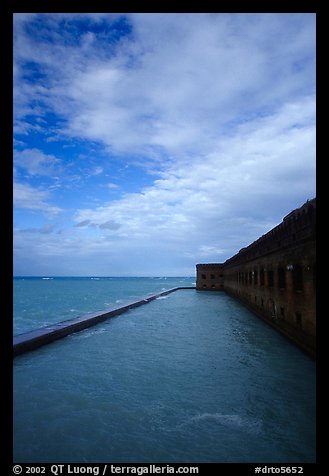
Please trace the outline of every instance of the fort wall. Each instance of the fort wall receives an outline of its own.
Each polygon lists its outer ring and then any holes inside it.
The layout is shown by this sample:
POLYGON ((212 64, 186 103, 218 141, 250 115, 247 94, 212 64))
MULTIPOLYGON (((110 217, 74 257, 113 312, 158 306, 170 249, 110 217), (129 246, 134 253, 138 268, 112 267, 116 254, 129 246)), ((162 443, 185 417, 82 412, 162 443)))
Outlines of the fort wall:
POLYGON ((223 263, 201 264, 196 265, 197 273, 196 290, 224 291, 240 301, 260 317, 292 340, 311 355, 315 357, 316 319, 316 282, 315 278, 316 264, 316 235, 315 224, 316 198, 307 202, 301 207, 288 214, 280 224, 251 244, 223 263))

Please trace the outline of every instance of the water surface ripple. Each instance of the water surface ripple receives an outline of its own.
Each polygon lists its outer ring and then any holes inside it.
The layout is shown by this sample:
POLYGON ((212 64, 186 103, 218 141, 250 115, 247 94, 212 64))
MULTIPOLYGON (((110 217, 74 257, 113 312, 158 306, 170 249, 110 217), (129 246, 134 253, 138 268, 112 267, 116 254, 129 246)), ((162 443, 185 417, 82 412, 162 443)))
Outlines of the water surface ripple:
POLYGON ((14 359, 14 462, 150 462, 177 463, 206 462, 315 462, 315 364, 310 358, 226 294, 189 290, 181 290, 86 330, 14 359))

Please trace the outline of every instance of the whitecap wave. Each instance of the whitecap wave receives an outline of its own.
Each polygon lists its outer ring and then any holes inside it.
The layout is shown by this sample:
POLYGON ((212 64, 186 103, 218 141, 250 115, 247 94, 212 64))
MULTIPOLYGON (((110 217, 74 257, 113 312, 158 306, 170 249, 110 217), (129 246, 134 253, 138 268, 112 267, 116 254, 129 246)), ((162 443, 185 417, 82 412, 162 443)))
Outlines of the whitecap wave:
POLYGON ((87 329, 82 332, 75 333, 70 335, 69 337, 72 339, 77 340, 89 339, 90 337, 108 332, 107 328, 105 327, 100 327, 102 328, 92 330, 88 329, 90 330, 87 329))
POLYGON ((189 418, 189 420, 183 424, 183 426, 196 423, 209 422, 214 422, 219 424, 225 426, 229 427, 233 429, 237 429, 251 433, 256 434, 260 433, 262 428, 262 424, 260 420, 244 417, 237 414, 206 413, 203 413, 189 418))

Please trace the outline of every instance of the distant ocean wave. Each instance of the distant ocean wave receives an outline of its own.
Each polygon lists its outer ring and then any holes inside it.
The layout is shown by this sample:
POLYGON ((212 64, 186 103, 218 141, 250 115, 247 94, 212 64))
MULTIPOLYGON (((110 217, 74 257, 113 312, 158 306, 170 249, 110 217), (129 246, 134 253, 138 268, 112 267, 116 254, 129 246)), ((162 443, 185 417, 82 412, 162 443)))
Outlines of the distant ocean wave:
POLYGON ((187 422, 183 424, 184 426, 190 424, 203 422, 207 423, 212 422, 229 427, 233 429, 245 430, 249 433, 254 433, 259 434, 262 428, 262 423, 260 420, 243 417, 238 414, 232 414, 210 413, 203 413, 190 418, 187 422))

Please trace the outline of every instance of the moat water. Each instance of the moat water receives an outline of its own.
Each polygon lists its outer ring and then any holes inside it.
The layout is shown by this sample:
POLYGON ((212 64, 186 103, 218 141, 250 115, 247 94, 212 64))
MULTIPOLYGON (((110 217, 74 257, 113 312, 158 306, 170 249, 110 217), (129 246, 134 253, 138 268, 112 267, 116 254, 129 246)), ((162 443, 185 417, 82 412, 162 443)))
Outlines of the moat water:
MULTIPOLYGON (((222 293, 188 290, 180 290, 94 327, 18 357, 14 360, 14 462, 122 462, 127 463, 258 462, 306 463, 315 461, 315 363, 305 354, 230 297, 222 293)), ((19 330, 34 327, 31 301, 25 314, 30 324, 24 326, 22 314, 26 286, 21 282, 15 296, 19 330)), ((116 293, 113 288, 108 293, 114 301, 125 299, 130 292, 122 279, 116 293)), ((139 286, 151 293, 162 290, 163 282, 147 287, 147 281, 139 286)), ((95 294, 103 294, 104 284, 98 281, 92 284, 95 294)), ((48 288, 48 301, 51 308, 50 287, 56 288, 55 282, 43 281, 48 288)), ((74 309, 83 305, 83 295, 77 292, 74 309)), ((181 284, 171 281, 168 287, 193 284, 190 279, 181 284)), ((37 283, 38 294, 43 283, 37 283)))

